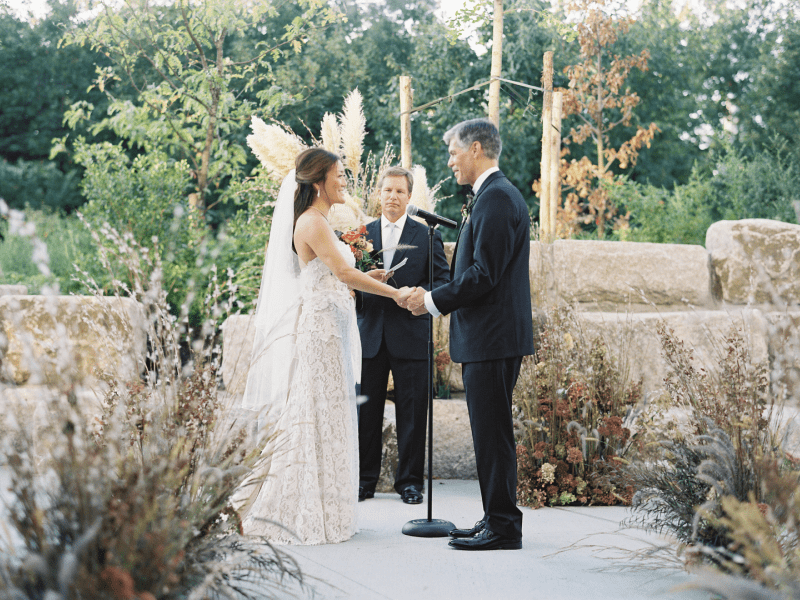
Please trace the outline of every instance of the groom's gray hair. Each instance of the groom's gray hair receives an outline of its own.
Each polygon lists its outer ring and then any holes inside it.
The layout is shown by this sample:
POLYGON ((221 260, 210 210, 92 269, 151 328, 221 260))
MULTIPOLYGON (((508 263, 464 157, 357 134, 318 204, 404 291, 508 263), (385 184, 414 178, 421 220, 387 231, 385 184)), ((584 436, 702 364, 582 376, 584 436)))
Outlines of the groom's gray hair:
POLYGON ((502 144, 498 130, 492 122, 487 119, 472 119, 460 123, 451 128, 444 134, 443 138, 446 144, 450 144, 451 140, 455 140, 456 144, 462 148, 469 148, 475 140, 480 143, 486 157, 494 160, 498 159, 502 150, 502 144))

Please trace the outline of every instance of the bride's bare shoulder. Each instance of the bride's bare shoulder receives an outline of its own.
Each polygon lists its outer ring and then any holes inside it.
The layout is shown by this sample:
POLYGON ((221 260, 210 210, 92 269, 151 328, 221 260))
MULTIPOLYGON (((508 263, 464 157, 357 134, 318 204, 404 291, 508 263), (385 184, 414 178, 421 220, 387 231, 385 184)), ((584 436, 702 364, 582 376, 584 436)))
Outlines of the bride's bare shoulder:
POLYGON ((329 227, 328 222, 320 212, 314 209, 309 208, 298 217, 295 228, 295 233, 301 231, 306 232, 315 233, 322 229, 328 229, 329 227))

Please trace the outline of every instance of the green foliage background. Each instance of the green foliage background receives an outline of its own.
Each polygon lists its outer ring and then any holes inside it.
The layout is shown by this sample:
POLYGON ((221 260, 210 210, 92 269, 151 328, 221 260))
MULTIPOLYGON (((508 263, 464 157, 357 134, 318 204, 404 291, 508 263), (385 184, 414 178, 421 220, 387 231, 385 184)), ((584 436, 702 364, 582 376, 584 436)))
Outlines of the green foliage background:
MULTIPOLYGON (((267 237, 275 184, 265 180, 245 142, 250 114, 284 122, 310 143, 325 112, 340 112, 344 96, 356 86, 363 96, 368 129, 365 152, 380 156, 388 142, 399 150, 399 75, 412 75, 415 106, 444 99, 412 116, 413 160, 426 168, 429 186, 443 181, 437 212, 458 220, 463 198, 447 167, 442 133, 458 120, 485 115, 491 40, 490 14, 479 9, 463 13, 476 24, 471 37, 457 39, 436 14, 436 0, 327 3, 341 16, 329 19, 298 3, 270 2, 256 14, 235 14, 236 28, 228 32, 222 50, 232 64, 252 56, 254 48, 272 48, 253 71, 232 69, 223 76, 224 116, 214 134, 218 137, 204 216, 193 215, 188 198, 196 184, 193 158, 169 132, 161 115, 145 104, 173 100, 156 77, 158 65, 138 59, 124 68, 113 48, 62 42, 88 40, 103 28, 96 22, 75 20, 76 4, 51 0, 48 16, 35 22, 0 11, 0 59, 4 63, 0 92, 0 195, 11 208, 25 209, 43 235, 72 235, 60 251, 51 249, 52 275, 42 276, 24 249, 31 245, 10 235, 1 243, 3 282, 28 281, 33 291, 47 278, 59 280, 62 290, 76 290, 70 274, 55 267, 59 252, 85 268, 92 265, 92 250, 73 214, 81 209, 92 228, 108 222, 164 256, 171 302, 181 302, 187 284, 203 285, 212 261, 234 273, 248 302, 257 291, 257 275, 267 237)), ((633 72, 627 83, 642 98, 630 129, 616 128, 611 135, 626 140, 637 126, 655 122, 661 131, 633 168, 616 172, 622 184, 612 189, 612 200, 630 216, 630 228, 616 239, 703 244, 706 227, 715 220, 757 217, 797 222, 794 210, 800 176, 800 17, 795 9, 776 0, 750 0, 737 9, 715 4, 712 18, 702 19, 685 10, 677 15, 667 0, 647 0, 613 51, 622 55, 650 51, 649 71, 633 72)), ((540 0, 506 0, 503 77, 538 87, 544 51, 555 52, 555 86, 567 86, 564 67, 575 62, 579 51, 560 14, 540 0)), ((535 219, 539 202, 529 185, 540 176, 541 95, 519 85, 501 84, 501 130, 505 144, 500 166, 522 191, 535 219)), ((193 103, 174 101, 183 127, 192 132, 193 103)), ((163 5, 164 23, 177 22, 173 5, 163 5)), ((187 77, 187 89, 202 82, 187 77)))

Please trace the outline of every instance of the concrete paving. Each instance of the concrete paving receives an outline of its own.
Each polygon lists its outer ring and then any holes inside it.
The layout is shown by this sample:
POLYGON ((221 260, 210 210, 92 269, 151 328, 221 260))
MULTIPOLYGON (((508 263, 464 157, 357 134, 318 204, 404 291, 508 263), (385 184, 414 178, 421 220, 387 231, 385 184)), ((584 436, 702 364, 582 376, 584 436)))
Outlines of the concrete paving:
MULTIPOLYGON (((297 560, 307 580, 307 587, 290 589, 292 597, 331 600, 409 600, 413 599, 456 600, 575 600, 586 596, 592 600, 649 599, 708 600, 708 594, 695 591, 674 591, 675 587, 691 580, 691 576, 662 562, 658 569, 631 558, 630 551, 666 544, 664 538, 635 529, 621 529, 620 522, 630 514, 625 507, 592 507, 523 509, 523 549, 514 551, 467 552, 448 548, 447 538, 423 538, 404 535, 401 530, 409 520, 428 518, 427 495, 423 504, 412 506, 402 503, 398 495, 377 493, 375 498, 359 503, 359 532, 345 543, 319 546, 283 546, 285 551, 297 560)), ((482 515, 478 482, 473 480, 433 480, 433 518, 450 521, 460 527, 472 526, 482 515)), ((0 513, 8 500, 8 472, 0 467, 0 513)), ((19 541, 0 516, 0 540, 18 547, 19 541)))
MULTIPOLYGON (((625 507, 591 507, 523 509, 523 549, 514 551, 467 552, 448 548, 447 538, 420 538, 401 534, 402 526, 411 519, 428 519, 427 496, 423 505, 404 505, 397 494, 376 494, 375 498, 359 503, 360 530, 352 539, 340 544, 320 546, 284 546, 285 550, 297 560, 306 575, 312 578, 313 597, 326 599, 401 600, 418 599, 453 600, 536 600, 590 598, 594 600, 645 599, 707 600, 708 594, 696 591, 674 591, 675 587, 691 580, 691 576, 675 568, 656 568, 631 559, 630 551, 666 544, 664 538, 635 529, 620 529, 620 522, 630 514, 625 507)), ((450 480, 433 480, 432 518, 450 521, 460 527, 472 526, 482 515, 478 481, 450 480)), ((312 590, 296 592, 302 597, 312 597, 312 590)))

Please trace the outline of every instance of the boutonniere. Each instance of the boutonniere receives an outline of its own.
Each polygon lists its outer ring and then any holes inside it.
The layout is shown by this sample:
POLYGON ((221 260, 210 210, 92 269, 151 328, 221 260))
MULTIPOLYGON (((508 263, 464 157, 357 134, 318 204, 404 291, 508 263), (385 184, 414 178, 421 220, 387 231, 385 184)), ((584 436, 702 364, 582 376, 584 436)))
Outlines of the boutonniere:
POLYGON ((468 221, 474 205, 475 201, 475 197, 471 194, 467 196, 468 198, 468 202, 464 203, 461 209, 462 221, 468 221))

